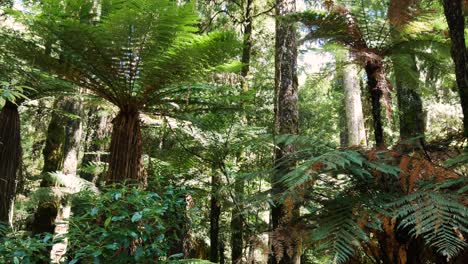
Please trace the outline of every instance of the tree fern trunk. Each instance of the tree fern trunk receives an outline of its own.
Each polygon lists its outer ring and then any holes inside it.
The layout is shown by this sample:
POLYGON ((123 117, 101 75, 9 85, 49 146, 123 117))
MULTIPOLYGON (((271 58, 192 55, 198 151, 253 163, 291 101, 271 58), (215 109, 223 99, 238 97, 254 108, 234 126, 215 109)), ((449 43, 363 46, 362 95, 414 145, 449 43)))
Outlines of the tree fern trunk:
POLYGON ((8 101, 7 101, 0 113, 0 221, 6 222, 10 221, 10 217, 12 214, 12 206, 15 194, 16 194, 16 187, 18 180, 18 171, 20 164, 21 156, 20 133, 20 119, 18 111, 18 106, 8 101))
MULTIPOLYGON (((298 134, 299 130, 298 117, 298 92, 297 69, 297 53, 296 30, 295 25, 284 17, 296 11, 296 4, 294 0, 277 0, 276 5, 276 30, 275 53, 275 135, 288 134, 298 134)), ((275 153, 275 171, 272 180, 272 194, 276 195, 287 189, 279 180, 284 175, 290 171, 295 165, 294 161, 290 160, 290 156, 295 150, 294 146, 290 144, 278 144, 275 153)), ((279 249, 283 252, 272 252, 269 259, 269 263, 279 263, 283 264, 300 263, 300 240, 293 237, 288 238, 293 243, 288 243, 276 236, 271 237, 273 248, 279 249), (276 244, 283 244, 280 246, 273 246, 276 244)), ((296 202, 288 203, 284 201, 279 201, 276 205, 272 207, 272 223, 274 231, 293 229, 293 222, 299 215, 299 206, 296 202)))
POLYGON ((468 53, 466 48, 465 35, 465 29, 463 11, 463 5, 462 0, 443 0, 444 11, 449 28, 449 31, 452 43, 451 53, 455 66, 456 79, 464 117, 463 116, 464 134, 468 138, 468 53))
POLYGON ((382 91, 379 89, 377 75, 379 70, 381 69, 382 65, 379 63, 368 62, 365 68, 367 76, 369 93, 371 98, 372 111, 373 121, 373 125, 375 142, 378 147, 382 146, 385 144, 384 140, 383 127, 381 113, 382 110, 380 101, 382 97, 382 91))
POLYGON ((145 181, 144 176, 144 170, 141 158, 142 156, 142 139, 140 126, 139 113, 136 109, 132 109, 128 110, 121 110, 113 121, 113 127, 110 148, 109 168, 106 180, 107 184, 114 183, 122 183, 125 181, 135 182, 140 183, 145 181))

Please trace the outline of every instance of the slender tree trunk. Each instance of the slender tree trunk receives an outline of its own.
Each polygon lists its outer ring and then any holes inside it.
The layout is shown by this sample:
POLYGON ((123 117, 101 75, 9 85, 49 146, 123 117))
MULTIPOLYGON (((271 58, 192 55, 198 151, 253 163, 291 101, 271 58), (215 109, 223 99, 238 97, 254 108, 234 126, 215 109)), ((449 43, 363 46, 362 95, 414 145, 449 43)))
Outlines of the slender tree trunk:
POLYGON ((125 181, 129 181, 135 183, 145 183, 144 170, 141 158, 142 156, 142 141, 139 116, 139 112, 135 109, 130 109, 128 110, 120 110, 120 111, 113 121, 113 128, 110 149, 109 169, 108 171, 106 180, 107 184, 116 183, 122 183, 125 181))
POLYGON ((18 111, 18 106, 8 101, 7 101, 0 113, 0 222, 10 222, 11 225, 12 207, 16 191, 19 173, 18 172, 20 166, 21 156, 20 133, 20 119, 18 111))
MULTIPOLYGON (((101 111, 100 107, 93 107, 88 111, 87 126, 85 140, 84 154, 82 160, 82 165, 88 165, 93 162, 97 163, 106 161, 105 157, 101 153, 108 150, 107 146, 103 142, 110 132, 110 127, 109 116, 101 111)), ((96 175, 92 173, 82 172, 80 176, 85 179, 96 184, 100 175, 96 175)))
POLYGON ((395 74, 397 95, 399 112, 400 132, 400 140, 412 146, 420 146, 420 143, 424 136, 424 117, 422 101, 420 95, 418 94, 419 86, 419 80, 413 78, 414 75, 419 76, 414 55, 405 55, 405 61, 411 63, 411 72, 404 71, 399 68, 398 62, 395 63, 395 74), (415 139, 418 137, 423 137, 420 139, 415 139))
POLYGON ((381 108, 381 103, 380 101, 382 97, 382 92, 378 85, 378 79, 377 75, 382 67, 381 63, 368 62, 365 68, 368 80, 368 87, 371 99, 373 122, 374 135, 376 146, 380 147, 385 145, 384 139, 383 128, 381 113, 382 109, 381 108))
POLYGON ((346 66, 345 67, 343 73, 343 80, 345 95, 346 122, 348 139, 347 141, 348 145, 353 146, 366 146, 366 134, 364 126, 364 118, 363 114, 361 96, 361 92, 358 71, 357 65, 351 64, 346 66))
MULTIPOLYGON (((246 20, 244 25, 243 40, 243 49, 241 61, 243 65, 241 69, 241 74, 242 80, 241 84, 244 93, 248 92, 249 86, 247 78, 249 74, 251 60, 252 44, 253 22, 253 16, 254 0, 246 0, 245 15, 246 20)), ((244 243, 243 237, 244 235, 244 223, 243 214, 241 206, 241 203, 237 203, 232 212, 231 225, 231 243, 232 247, 231 254, 231 259, 233 264, 238 264, 242 263, 244 243)), ((238 201, 243 199, 244 191, 244 181, 237 178, 235 180, 235 194, 238 201)), ((244 111, 242 123, 246 126, 248 122, 247 115, 244 111)), ((242 150, 241 156, 245 155, 242 150)))
POLYGON ((219 242, 220 234, 220 228, 219 224, 221 211, 221 207, 220 202, 218 198, 219 193, 218 193, 221 181, 220 175, 219 175, 214 168, 212 172, 211 187, 210 214, 210 255, 209 260, 212 262, 218 263, 220 259, 220 254, 219 256, 220 248, 220 240, 219 242))
MULTIPOLYGON (((284 134, 298 134, 299 130, 298 119, 298 92, 297 69, 297 54, 296 31, 295 25, 284 17, 296 11, 296 5, 294 0, 277 0, 276 13, 275 69, 275 134, 279 135, 284 134)), ((288 230, 294 230, 293 222, 299 215, 299 205, 294 201, 292 197, 288 197, 291 202, 285 201, 279 201, 272 209, 272 221, 273 229, 276 234, 271 237, 273 247, 273 253, 270 256, 269 262, 274 263, 289 264, 300 263, 300 250, 301 244, 300 238, 293 236, 294 232, 290 232, 287 239, 280 238, 279 233, 288 230), (276 250, 280 249, 283 252, 274 252, 276 250), (283 244, 279 247, 274 245, 283 244)), ((280 193, 287 188, 278 180, 294 167, 295 163, 290 156, 295 150, 293 145, 289 144, 278 144, 275 153, 275 171, 272 180, 272 195, 276 197, 280 193)))
POLYGON ((225 244, 223 239, 221 236, 220 240, 219 249, 219 264, 225 264, 226 262, 225 253, 224 255, 225 251, 225 244))
MULTIPOLYGON (((231 243, 232 247, 231 258, 233 264, 238 264, 242 263, 243 251, 243 247, 244 221, 242 213, 240 210, 243 208, 236 208, 241 206, 239 203, 235 205, 234 204, 234 208, 232 212, 231 225, 231 243)), ((244 181, 236 179, 234 190, 238 201, 243 199, 244 189, 244 181)))
POLYGON ((465 29, 463 11, 463 5, 462 0, 443 0, 444 11, 449 28, 449 31, 452 43, 451 53, 455 66, 456 79, 464 117, 463 116, 464 133, 465 137, 468 137, 468 52, 466 48, 465 35, 465 29))

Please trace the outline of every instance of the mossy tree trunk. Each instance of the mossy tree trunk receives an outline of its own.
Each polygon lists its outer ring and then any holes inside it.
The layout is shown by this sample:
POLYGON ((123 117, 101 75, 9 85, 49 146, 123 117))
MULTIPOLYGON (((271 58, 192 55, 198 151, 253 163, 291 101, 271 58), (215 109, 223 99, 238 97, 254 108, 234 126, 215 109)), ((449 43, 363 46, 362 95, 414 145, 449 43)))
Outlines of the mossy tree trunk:
MULTIPOLYGON (((42 171, 42 180, 40 184, 42 188, 55 186, 55 182, 48 173, 60 171, 63 168, 65 136, 65 129, 63 116, 54 111, 48 126, 45 146, 43 150, 44 164, 42 171)), ((32 230, 34 234, 45 233, 53 233, 55 227, 54 222, 58 212, 58 207, 59 201, 53 201, 56 199, 50 195, 52 197, 47 197, 45 201, 40 201, 37 210, 36 210, 32 224, 32 230)), ((54 109, 61 109, 60 101, 64 98, 58 98, 54 103, 54 109)))
MULTIPOLYGON (((44 159, 44 163, 42 171, 43 178, 41 182, 41 187, 48 187, 53 185, 52 179, 48 176, 48 173, 62 170, 63 166, 64 156, 65 132, 65 124, 63 118, 61 114, 54 111, 52 114, 51 119, 48 126, 46 140, 44 148, 42 152, 44 159)), ((54 103, 54 109, 60 109, 57 111, 61 111, 60 99, 56 99, 54 103)))
MULTIPOLYGON (((297 135, 299 131, 298 100, 297 59, 297 52, 296 29, 295 25, 284 17, 297 11, 295 0, 276 0, 276 20, 275 61, 275 104, 274 108, 275 118, 275 126, 274 131, 276 135, 290 134, 297 135)), ((284 231, 293 229, 294 222, 299 216, 299 205, 290 197, 292 202, 282 201, 278 201, 272 208, 272 223, 273 231, 276 235, 270 237, 272 248, 272 253, 269 258, 269 263, 291 264, 300 263, 300 239, 295 237, 291 231, 286 239, 280 235, 284 231)), ((290 158, 295 149, 294 145, 290 144, 278 144, 275 153, 275 159, 274 161, 275 171, 272 178, 272 195, 276 197, 280 193, 287 189, 280 180, 283 176, 294 168, 295 162, 290 158)))
POLYGON ((8 101, 7 101, 0 113, 0 221, 5 222, 11 222, 12 208, 13 203, 16 192, 16 188, 19 177, 18 171, 20 166, 21 156, 20 133, 20 118, 18 110, 18 106, 8 101))
MULTIPOLYGON (((63 111, 74 116, 68 116, 64 118, 65 132, 65 140, 63 146, 63 164, 62 173, 67 177, 76 177, 77 173, 79 152, 82 135, 82 124, 81 120, 82 114, 82 104, 80 98, 66 98, 63 103, 63 111)), ((68 231, 68 225, 65 221, 70 218, 71 210, 70 201, 61 201, 61 204, 57 211, 55 220, 59 224, 55 224, 54 233, 56 237, 64 236, 68 231)), ((54 244, 51 251, 51 263, 60 263, 61 258, 67 251, 67 241, 66 237, 63 241, 54 244)), ((70 194, 73 190, 69 190, 70 194)))
MULTIPOLYGON (((42 172, 43 178, 41 182, 41 187, 53 187, 59 184, 49 174, 55 172, 60 172, 66 175, 76 176, 78 163, 78 159, 82 130, 80 117, 82 109, 81 101, 75 98, 67 97, 57 98, 53 108, 59 110, 53 113, 47 132, 46 144, 43 150, 44 160, 44 164, 42 172)), ((55 223, 56 218, 59 213, 60 201, 56 201, 57 197, 52 195, 44 201, 41 201, 35 214, 32 226, 33 233, 45 233, 43 232, 53 233, 55 228, 55 223)))
MULTIPOLYGON (((101 107, 96 106, 91 108, 88 112, 87 119, 87 126, 86 130, 84 152, 82 160, 82 163, 84 166, 89 165, 94 162, 94 163, 98 163, 107 161, 106 156, 101 153, 107 151, 108 147, 106 146, 105 139, 110 133, 110 128, 109 115, 103 111, 101 107)), ((100 175, 95 174, 88 172, 81 172, 81 177, 96 184, 100 175)))
POLYGON ((395 75, 396 85, 398 104, 400 128, 400 139, 403 143, 411 148, 416 147, 421 147, 421 143, 424 139, 424 131, 425 125, 422 100, 418 92, 419 90, 419 75, 414 55, 407 54, 409 55, 398 55, 403 58, 394 61, 395 75), (412 67, 409 70, 405 67, 399 66, 399 60, 403 60, 412 67))

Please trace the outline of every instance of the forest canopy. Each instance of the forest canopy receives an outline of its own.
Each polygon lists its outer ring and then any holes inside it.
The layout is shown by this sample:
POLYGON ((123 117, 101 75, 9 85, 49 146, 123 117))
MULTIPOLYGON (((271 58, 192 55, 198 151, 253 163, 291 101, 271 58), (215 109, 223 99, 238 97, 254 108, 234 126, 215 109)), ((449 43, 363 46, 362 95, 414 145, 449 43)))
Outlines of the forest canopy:
POLYGON ((468 42, 468 1, 462 0, 129 0, 0 0, 0 263, 160 263, 371 264, 468 263, 468 42))

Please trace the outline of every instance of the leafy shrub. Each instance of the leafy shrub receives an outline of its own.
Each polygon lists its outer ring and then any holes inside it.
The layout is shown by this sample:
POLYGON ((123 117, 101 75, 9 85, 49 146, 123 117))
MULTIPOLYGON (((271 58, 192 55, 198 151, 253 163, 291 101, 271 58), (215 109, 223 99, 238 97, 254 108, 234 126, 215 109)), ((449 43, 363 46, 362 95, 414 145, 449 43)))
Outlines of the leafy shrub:
POLYGON ((44 234, 33 236, 28 232, 20 231, 22 232, 15 231, 0 223, 0 263, 20 263, 24 264, 35 263, 40 263, 47 262, 49 257, 48 250, 52 245, 52 234, 44 234))
POLYGON ((114 263, 153 263, 154 261, 172 259, 184 255, 179 252, 171 252, 171 248, 182 239, 181 235, 184 231, 185 215, 185 199, 186 191, 167 186, 164 191, 159 193, 140 189, 134 186, 124 186, 116 188, 110 188, 99 194, 81 193, 74 200, 74 216, 70 219, 69 242, 69 251, 70 263, 85 263, 89 262, 96 263, 105 263, 110 260, 114 263), (176 254, 170 258, 168 254, 176 254))

